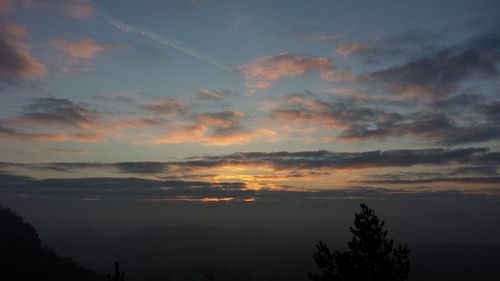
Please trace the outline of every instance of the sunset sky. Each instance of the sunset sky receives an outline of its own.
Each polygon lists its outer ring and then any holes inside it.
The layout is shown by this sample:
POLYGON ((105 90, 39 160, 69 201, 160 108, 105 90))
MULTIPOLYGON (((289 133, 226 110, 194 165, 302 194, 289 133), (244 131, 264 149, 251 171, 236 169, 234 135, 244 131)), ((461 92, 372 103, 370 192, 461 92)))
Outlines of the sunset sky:
POLYGON ((210 202, 307 201, 349 198, 439 198, 475 196, 500 198, 500 78, 500 6, 498 1, 475 0, 411 1, 392 0, 368 1, 347 0, 287 1, 260 0, 250 1, 168 0, 121 1, 51 0, 0 0, 0 193, 3 198, 67 198, 81 200, 192 201, 210 202))

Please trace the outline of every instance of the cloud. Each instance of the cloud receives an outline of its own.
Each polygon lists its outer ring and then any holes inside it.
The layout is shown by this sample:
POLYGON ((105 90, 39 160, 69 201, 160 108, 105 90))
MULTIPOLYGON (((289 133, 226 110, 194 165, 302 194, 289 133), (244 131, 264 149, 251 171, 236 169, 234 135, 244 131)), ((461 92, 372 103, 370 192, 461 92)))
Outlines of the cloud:
POLYGON ((66 16, 77 19, 84 19, 93 17, 97 14, 98 10, 95 8, 90 0, 71 0, 67 1, 63 1, 62 6, 62 11, 66 16))
POLYGON ((147 105, 143 106, 143 108, 154 113, 158 115, 171 115, 180 114, 187 111, 191 111, 188 107, 187 103, 181 100, 168 98, 164 98, 162 99, 158 99, 147 105))
POLYGON ((68 134, 62 133, 28 133, 20 132, 12 128, 0 127, 0 140, 16 140, 38 142, 71 142, 94 143, 98 142, 104 139, 100 135, 85 133, 72 133, 68 134))
POLYGON ((221 111, 221 112, 198 114, 194 117, 197 121, 193 124, 181 125, 176 128, 173 133, 169 133, 166 137, 161 138, 154 141, 156 143, 198 143, 208 145, 222 145, 220 146, 241 144, 253 142, 257 140, 266 141, 274 141, 277 137, 276 133, 270 130, 262 129, 251 130, 242 125, 242 120, 245 114, 239 111, 221 111))
POLYGON ((373 139, 383 139, 388 137, 413 136, 425 139, 437 144, 446 145, 456 145, 500 139, 500 127, 495 123, 489 122, 465 126, 458 124, 458 122, 443 114, 438 113, 436 114, 417 113, 415 114, 401 115, 401 118, 393 120, 387 120, 387 122, 377 122, 371 126, 356 126, 344 131, 338 136, 338 140, 343 141, 357 141, 373 139))
MULTIPOLYGON (((260 190, 315 191, 326 188, 351 188, 359 184, 381 185, 386 184, 429 184, 429 188, 440 190, 450 188, 472 191, 498 183, 498 174, 462 174, 458 175, 450 173, 458 169, 482 167, 497 167, 500 163, 500 153, 490 151, 486 148, 471 148, 457 149, 414 149, 354 152, 338 152, 322 150, 290 152, 286 151, 266 152, 242 152, 219 155, 203 155, 172 162, 113 162, 109 163, 93 162, 0 163, 0 170, 21 175, 46 174, 47 170, 54 174, 60 173, 64 178, 98 171, 118 179, 124 176, 141 176, 149 180, 154 179, 152 187, 156 186, 167 188, 157 179, 190 179, 196 181, 207 181, 219 185, 240 182, 239 187, 251 190, 260 190), (392 174, 380 174, 379 171, 390 171, 392 174), (453 186, 446 183, 460 183, 460 185, 453 186), (318 185, 318 181, 328 183, 318 185)), ((112 187, 115 180, 102 182, 102 189, 108 185, 112 187)), ((122 188, 125 186, 118 185, 113 188, 122 188)))
MULTIPOLYGON (((0 121, 0 125, 3 129, 2 134, 2 139, 17 139, 31 141, 47 142, 55 141, 98 142, 106 138, 114 137, 118 131, 126 129, 152 127, 168 124, 169 121, 162 118, 150 117, 124 117, 122 112, 103 112, 93 109, 90 105, 83 103, 78 103, 64 98, 45 97, 31 99, 29 104, 24 108, 24 112, 14 117, 0 121)), ((131 113, 124 113, 127 115, 131 113)))
POLYGON ((114 164, 114 167, 121 171, 125 173, 140 174, 155 174, 167 172, 168 166, 166 163, 156 162, 121 162, 119 163, 114 164))
POLYGON ((253 61, 243 65, 237 66, 235 70, 242 73, 250 85, 257 89, 266 89, 270 87, 272 82, 287 77, 292 77, 305 75, 311 73, 320 72, 329 70, 334 66, 330 59, 318 57, 300 55, 286 52, 276 54, 257 58, 253 61))
POLYGON ((117 47, 115 44, 104 43, 102 42, 98 42, 92 39, 85 39, 78 41, 74 41, 62 39, 52 40, 52 45, 56 48, 62 51, 68 55, 75 59, 90 59, 103 52, 117 47))
POLYGON ((280 122, 290 128, 313 128, 316 130, 339 129, 346 130, 358 125, 370 123, 374 120, 381 120, 397 118, 397 114, 391 114, 380 110, 348 103, 337 102, 333 103, 327 102, 310 95, 304 94, 294 94, 285 96, 269 103, 267 107, 270 109, 270 120, 280 122))
POLYGON ((490 161, 495 162, 500 161, 497 155, 485 148, 444 149, 440 148, 434 149, 416 149, 356 152, 335 152, 323 150, 317 151, 288 152, 284 151, 267 153, 259 152, 238 153, 218 156, 209 156, 198 158, 199 162, 192 162, 209 166, 215 164, 220 165, 223 163, 255 165, 264 165, 278 169, 318 169, 322 168, 337 169, 362 169, 386 167, 408 167, 416 165, 443 165, 455 163, 475 163, 482 160, 485 157, 491 157, 490 161))
POLYGON ((472 96, 461 96, 433 101, 423 107, 425 111, 404 112, 394 110, 394 107, 383 106, 384 96, 369 96, 341 88, 335 88, 325 91, 337 96, 343 95, 354 99, 341 99, 337 98, 333 101, 323 100, 309 93, 288 95, 278 99, 266 102, 265 107, 269 112, 268 123, 289 133, 307 130, 312 141, 323 141, 354 142, 376 140, 399 137, 412 138, 418 138, 428 143, 443 145, 456 145, 495 140, 500 138, 500 130, 498 109, 500 106, 498 101, 487 102, 476 99, 472 96), (365 101, 378 102, 367 106, 365 101))
POLYGON ((332 82, 352 82, 358 80, 358 76, 351 72, 352 71, 342 70, 328 70, 321 72, 321 74, 322 78, 327 81, 332 82))
POLYGON ((412 30, 406 30, 388 35, 376 36, 365 41, 339 47, 335 50, 341 55, 346 56, 354 55, 363 59, 363 62, 367 64, 386 63, 395 61, 399 59, 407 60, 422 56, 430 53, 441 47, 442 42, 444 38, 444 34, 439 32, 414 29, 412 30))
MULTIPOLYGON (((492 152, 485 148, 471 148, 453 149, 435 148, 433 149, 416 149, 356 152, 335 152, 326 150, 290 152, 285 151, 271 152, 240 152, 231 154, 198 156, 189 158, 183 161, 169 162, 128 162, 106 163, 87 163, 83 162, 67 163, 52 163, 20 164, 12 163, 13 167, 23 166, 29 169, 36 169, 75 170, 94 168, 96 169, 115 168, 121 171, 144 171, 144 173, 152 173, 160 171, 174 170, 179 167, 192 169, 221 167, 228 165, 264 166, 278 170, 282 169, 318 171, 319 168, 340 169, 364 169, 384 167, 411 167, 417 165, 438 166, 454 164, 470 165, 475 166, 479 164, 488 164, 492 165, 500 163, 500 153, 492 152), (135 167, 130 169, 124 167, 135 167)), ((8 164, 3 163, 4 170, 8 164)))
POLYGON ((500 177, 439 177, 435 178, 411 179, 395 179, 367 180, 355 181, 364 184, 417 184, 440 183, 444 182, 455 183, 480 184, 500 184, 500 177))
POLYGON ((255 191, 245 189, 245 184, 238 182, 231 183, 229 182, 222 183, 194 181, 164 180, 156 180, 136 178, 56 178, 36 180, 31 178, 0 173, 0 192, 1 196, 17 197, 24 194, 25 198, 38 199, 61 199, 84 200, 92 199, 97 200, 122 200, 139 201, 148 200, 160 200, 183 201, 190 199, 194 201, 207 202, 207 198, 215 199, 228 198, 233 198, 237 201, 247 199, 255 195, 255 191))
POLYGON ((254 190, 248 189, 246 184, 241 182, 226 182, 222 183, 203 181, 159 180, 135 178, 53 178, 37 180, 29 177, 0 173, 0 194, 5 198, 19 198, 37 200, 55 199, 60 200, 90 200, 161 201, 185 201, 206 203, 223 201, 248 202, 321 202, 340 199, 443 199, 470 198, 489 198, 493 200, 498 199, 499 193, 494 189, 486 189, 470 192, 456 189, 440 191, 412 190, 365 187, 319 190, 314 191, 303 189, 299 190, 283 188, 254 190))
MULTIPOLYGON (((473 38, 455 46, 441 49, 429 55, 414 59, 404 64, 376 71, 371 73, 368 78, 384 82, 390 85, 389 89, 395 89, 394 94, 398 95, 405 92, 400 89, 424 89, 432 94, 437 98, 449 95, 463 82, 469 79, 481 79, 497 77, 499 73, 497 65, 500 60, 500 33, 494 32, 473 38)), ((427 93, 424 97, 425 99, 430 95, 427 93)))
POLYGON ((13 24, 0 25, 0 57, 2 57, 2 62, 0 65, 0 80, 9 81, 21 79, 37 79, 43 77, 47 73, 45 66, 29 53, 30 46, 26 42, 27 31, 25 27, 13 24))
POLYGON ((353 54, 357 54, 362 52, 369 47, 361 43, 354 43, 352 44, 346 45, 336 48, 336 52, 340 54, 345 57, 353 54))
POLYGON ((457 175, 500 175, 497 170, 499 166, 495 165, 481 165, 481 163, 478 163, 478 166, 468 166, 460 167, 453 169, 447 174, 456 176, 457 175))
POLYGON ((61 125, 80 129, 94 127, 98 118, 98 113, 84 104, 77 104, 67 99, 47 97, 45 98, 36 98, 32 99, 25 112, 16 119, 19 122, 32 125, 59 126, 61 125))

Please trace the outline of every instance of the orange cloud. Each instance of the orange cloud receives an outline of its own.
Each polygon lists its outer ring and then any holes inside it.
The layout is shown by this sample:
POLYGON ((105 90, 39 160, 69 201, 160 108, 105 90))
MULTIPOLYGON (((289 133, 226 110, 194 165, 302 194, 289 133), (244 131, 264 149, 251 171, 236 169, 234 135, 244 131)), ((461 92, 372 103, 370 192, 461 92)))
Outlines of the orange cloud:
POLYGON ((321 72, 321 74, 322 78, 327 81, 332 82, 352 82, 357 80, 358 78, 355 74, 350 71, 340 70, 328 70, 321 72))
POLYGON ((266 89, 270 87, 272 81, 275 81, 285 77, 301 76, 309 73, 325 71, 330 69, 334 66, 330 59, 317 57, 299 55, 287 52, 283 52, 278 54, 260 57, 249 63, 237 67, 236 70, 242 73, 253 88, 260 89, 266 89))
POLYGON ((209 126, 201 124, 197 125, 188 125, 178 128, 175 132, 168 135, 167 137, 155 140, 154 143, 185 143, 209 145, 220 146, 224 146, 249 143, 259 140, 262 141, 275 141, 277 138, 277 134, 273 131, 264 129, 254 130, 244 130, 240 131, 236 130, 222 134, 215 132, 211 132, 209 126))
POLYGON ((287 131, 295 131, 298 126, 302 130, 314 131, 328 129, 344 129, 349 127, 349 123, 345 121, 344 112, 338 112, 332 108, 331 104, 315 99, 311 99, 307 97, 299 95, 291 95, 268 103, 267 107, 271 112, 271 121, 285 122, 283 129, 287 131))
POLYGON ((346 45, 336 48, 336 52, 342 55, 343 56, 347 56, 352 54, 356 54, 361 52, 367 49, 367 46, 363 44, 359 43, 353 43, 355 44, 346 45))
POLYGON ((71 0, 69 1, 64 1, 65 3, 63 5, 62 11, 66 16, 77 19, 83 19, 92 17, 96 15, 97 13, 97 9, 93 6, 91 2, 87 0, 71 0))
POLYGON ((444 87, 441 89, 436 89, 432 87, 414 84, 408 85, 393 85, 389 87, 390 92, 394 94, 394 99, 399 100, 404 100, 427 99, 435 99, 446 98, 455 90, 454 87, 444 87))
POLYGON ((245 127, 242 123, 245 113, 240 111, 222 111, 213 113, 197 114, 192 112, 185 117, 189 117, 184 124, 173 128, 174 132, 170 133, 165 137, 154 141, 156 143, 195 143, 209 145, 222 145, 220 146, 248 143, 256 141, 273 141, 277 139, 277 134, 271 130, 263 129, 252 130, 245 127))
POLYGON ((70 56, 76 59, 89 59, 94 57, 100 53, 115 47, 115 45, 107 43, 103 43, 90 39, 86 39, 78 41, 73 41, 62 39, 52 40, 52 45, 56 48, 64 52, 70 56))
POLYGON ((29 53, 30 46, 26 42, 27 31, 25 27, 13 24, 6 24, 4 25, 0 25, 0 57, 2 57, 2 62, 0 65, 0 79, 36 79, 45 76, 46 72, 46 67, 29 53))

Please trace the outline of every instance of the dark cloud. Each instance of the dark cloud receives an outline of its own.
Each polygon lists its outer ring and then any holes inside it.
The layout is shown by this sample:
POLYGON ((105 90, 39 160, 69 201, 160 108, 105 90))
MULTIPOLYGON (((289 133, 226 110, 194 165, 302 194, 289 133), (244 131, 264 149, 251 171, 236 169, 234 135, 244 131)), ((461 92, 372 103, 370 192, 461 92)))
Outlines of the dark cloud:
POLYGON ((204 198, 235 198, 235 200, 243 200, 250 197, 255 196, 256 192, 251 190, 245 190, 245 183, 217 183, 194 181, 164 180, 155 180, 135 178, 69 178, 47 179, 38 180, 31 178, 5 174, 0 174, 0 193, 4 196, 30 198, 49 198, 88 200, 92 199, 113 200, 200 200, 204 198))
POLYGON ((424 104, 426 110, 406 113, 392 112, 381 106, 370 106, 352 101, 341 101, 329 102, 315 97, 311 94, 296 94, 283 97, 270 103, 270 120, 288 128, 300 130, 313 128, 320 131, 334 133, 333 130, 340 130, 332 136, 329 141, 353 142, 352 141, 381 140, 391 137, 417 137, 433 144, 446 145, 456 145, 500 139, 500 103, 496 101, 488 102, 482 96, 471 94, 464 94, 424 104))
POLYGON ((473 38, 458 45, 442 49, 430 55, 421 57, 410 61, 404 64, 373 72, 369 76, 370 78, 392 84, 396 94, 401 94, 406 91, 417 88, 421 91, 428 90, 435 96, 441 96, 449 94, 462 82, 471 78, 490 78, 498 76, 498 70, 497 65, 500 60, 500 33, 494 32, 473 38))
POLYGON ((197 143, 221 146, 248 143, 257 140, 262 140, 269 141, 275 138, 275 132, 265 129, 259 129, 253 130, 248 128, 243 124, 245 113, 240 111, 218 111, 220 112, 202 113, 191 112, 185 116, 184 124, 177 126, 174 131, 169 133, 163 138, 156 139, 154 143, 197 143))
POLYGON ((482 166, 474 166, 462 167, 456 168, 449 172, 449 175, 499 175, 498 170, 497 172, 498 166, 499 165, 484 165, 482 166))
POLYGON ((456 145, 500 139, 500 106, 498 101, 489 102, 482 96, 474 94, 463 94, 432 102, 426 105, 427 111, 402 114, 387 112, 380 109, 371 111, 377 113, 371 115, 364 113, 369 119, 365 121, 361 118, 351 120, 347 120, 345 129, 340 132, 338 139, 342 141, 357 141, 375 139, 384 139, 388 137, 417 137, 441 145, 456 145))
POLYGON ((16 140, 36 142, 65 142, 69 141, 73 142, 92 143, 98 142, 102 140, 102 138, 100 135, 92 133, 29 133, 21 132, 15 129, 0 126, 0 140, 16 140))
MULTIPOLYGON (((465 169, 470 168, 469 175, 472 175, 474 167, 490 167, 490 171, 500 165, 500 152, 490 152, 488 148, 470 148, 450 149, 437 148, 431 149, 397 150, 357 152, 334 152, 325 150, 294 152, 281 151, 277 152, 243 152, 216 156, 210 155, 196 157, 174 162, 121 162, 111 163, 87 162, 20 163, 0 162, 1 170, 23 173, 23 171, 49 171, 69 174, 73 173, 77 174, 83 170, 93 171, 97 170, 107 172, 148 176, 157 175, 166 179, 201 179, 214 178, 214 174, 207 169, 236 166, 245 167, 267 167, 281 173, 274 178, 295 178, 327 175, 332 171, 340 169, 367 169, 422 166, 435 167, 443 166, 446 170, 437 174, 423 173, 411 173, 382 175, 376 179, 414 179, 444 177, 460 175, 460 171, 465 175, 465 169)), ((273 175, 257 175, 256 177, 264 180, 273 179, 273 175)))
POLYGON ((390 113, 381 109, 358 105, 359 104, 344 102, 328 102, 315 97, 311 93, 295 94, 285 96, 271 103, 270 119, 274 120, 281 121, 291 126, 295 125, 323 129, 339 128, 343 129, 370 123, 376 120, 383 122, 391 120, 399 120, 402 116, 398 113, 390 113))
MULTIPOLYGON (((292 152, 272 152, 268 153, 260 152, 251 152, 239 153, 217 156, 206 156, 196 160, 189 160, 178 165, 210 167, 225 164, 250 164, 267 165, 279 169, 303 169, 332 168, 336 169, 351 168, 390 167, 406 167, 416 165, 441 165, 455 163, 468 163, 479 161, 491 153, 485 148, 443 149, 437 149, 396 150, 378 151, 356 152, 333 152, 324 150, 316 151, 292 152)), ((491 159, 493 161, 500 161, 500 157, 496 156, 491 159)))
POLYGON ((120 162, 122 163, 117 163, 113 166, 117 168, 117 169, 126 173, 149 174, 154 174, 166 172, 167 164, 159 162, 120 162))
POLYGON ((444 34, 439 32, 424 30, 412 29, 414 30, 407 30, 388 35, 378 36, 364 42, 356 43, 350 46, 360 46, 352 54, 361 58, 366 64, 394 61, 400 59, 416 58, 416 57, 428 54, 438 48, 444 39, 444 34))
MULTIPOLYGON (((367 187, 358 187, 343 189, 337 189, 317 191, 275 190, 270 189, 254 190, 247 189, 245 184, 240 182, 228 183, 219 183, 192 181, 155 180, 134 178, 83 178, 49 179, 38 180, 28 177, 18 176, 0 173, 0 194, 5 198, 42 199, 100 200, 161 201, 200 201, 209 202, 219 200, 243 201, 276 202, 291 202, 324 201, 341 199, 450 199, 468 197, 496 198, 500 195, 496 190, 486 189, 472 193, 458 190, 436 191, 391 189, 367 187)), ((487 182, 493 182, 492 178, 487 182)))
POLYGON ((355 181, 364 184, 422 184, 436 183, 447 182, 456 183, 479 184, 500 184, 500 177, 438 177, 436 178, 410 179, 391 179, 369 180, 355 181))
POLYGON ((184 101, 176 99, 164 98, 162 99, 158 99, 147 105, 143 106, 143 108, 155 114, 162 115, 171 115, 180 114, 186 111, 190 111, 187 104, 184 101))
POLYGON ((33 98, 27 108, 25 113, 18 117, 18 121, 30 124, 37 124, 58 126, 60 125, 78 128, 85 128, 94 126, 98 117, 98 113, 95 111, 90 109, 84 104, 77 104, 67 99, 47 97, 45 98, 33 98))

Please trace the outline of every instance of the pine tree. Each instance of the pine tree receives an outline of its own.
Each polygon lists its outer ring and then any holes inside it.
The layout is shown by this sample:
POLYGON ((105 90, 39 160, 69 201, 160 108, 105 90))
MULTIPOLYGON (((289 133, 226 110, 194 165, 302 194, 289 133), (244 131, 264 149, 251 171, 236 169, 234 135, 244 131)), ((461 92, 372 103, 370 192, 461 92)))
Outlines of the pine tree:
POLYGON ((407 279, 410 271, 410 264, 408 256, 409 250, 406 244, 395 247, 393 239, 387 239, 387 232, 384 228, 385 222, 379 220, 374 211, 366 206, 365 204, 361 204, 361 213, 355 213, 354 227, 350 227, 350 230, 353 235, 352 239, 348 244, 349 251, 335 251, 332 253, 326 244, 321 241, 316 246, 318 251, 313 256, 315 261, 320 271, 319 273, 309 273, 308 276, 313 281, 401 281, 407 279))

